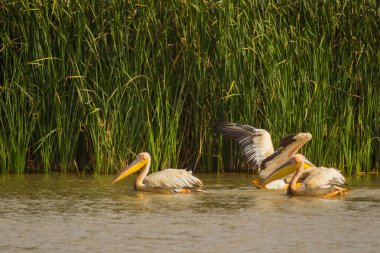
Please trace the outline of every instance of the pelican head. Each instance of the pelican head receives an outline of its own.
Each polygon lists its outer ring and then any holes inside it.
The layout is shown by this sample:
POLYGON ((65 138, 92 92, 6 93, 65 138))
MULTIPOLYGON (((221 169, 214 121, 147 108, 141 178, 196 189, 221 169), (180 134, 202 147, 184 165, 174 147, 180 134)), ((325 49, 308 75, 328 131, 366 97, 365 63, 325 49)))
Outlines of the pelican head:
MULTIPOLYGON (((262 181, 268 183, 276 179, 270 177, 271 174, 289 160, 304 144, 311 140, 312 136, 310 133, 300 133, 296 134, 292 134, 284 137, 280 142, 279 148, 272 154, 263 160, 260 173, 260 177, 266 180, 262 181)), ((315 166, 309 161, 305 159, 305 163, 311 167, 315 166)))
POLYGON ((301 133, 303 132, 296 134, 292 134, 284 137, 280 142, 280 149, 282 146, 281 153, 286 152, 293 153, 297 152, 299 148, 312 139, 312 137, 311 133, 301 133))
POLYGON ((139 170, 145 166, 147 165, 147 164, 151 159, 150 155, 146 152, 141 152, 143 153, 138 154, 137 158, 126 168, 122 171, 112 183, 113 184, 121 180, 139 170))
POLYGON ((299 164, 306 159, 305 158, 302 154, 297 154, 293 156, 290 160, 295 160, 293 161, 297 164, 299 164))
POLYGON ((262 184, 266 184, 270 182, 284 177, 295 172, 298 168, 300 163, 304 160, 304 169, 307 169, 315 166, 301 154, 295 154, 295 155, 291 157, 288 161, 283 164, 276 169, 263 180, 262 184))

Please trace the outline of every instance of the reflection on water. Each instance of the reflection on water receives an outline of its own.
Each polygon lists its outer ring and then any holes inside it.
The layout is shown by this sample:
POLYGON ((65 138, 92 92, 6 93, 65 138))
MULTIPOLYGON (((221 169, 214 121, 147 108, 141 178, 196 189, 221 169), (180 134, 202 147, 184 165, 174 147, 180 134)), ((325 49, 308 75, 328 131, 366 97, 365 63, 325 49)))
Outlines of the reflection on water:
POLYGON ((372 176, 354 177, 349 180, 353 189, 345 196, 334 199, 324 199, 309 197, 287 197, 283 191, 258 190, 250 186, 251 175, 242 174, 228 175, 196 175, 203 180, 207 192, 188 194, 161 194, 132 192, 132 179, 127 179, 120 184, 111 186, 112 177, 88 177, 60 175, 4 176, 0 177, 0 252, 207 252, 300 252, 377 252, 380 247, 378 236, 380 232, 380 178, 372 176))

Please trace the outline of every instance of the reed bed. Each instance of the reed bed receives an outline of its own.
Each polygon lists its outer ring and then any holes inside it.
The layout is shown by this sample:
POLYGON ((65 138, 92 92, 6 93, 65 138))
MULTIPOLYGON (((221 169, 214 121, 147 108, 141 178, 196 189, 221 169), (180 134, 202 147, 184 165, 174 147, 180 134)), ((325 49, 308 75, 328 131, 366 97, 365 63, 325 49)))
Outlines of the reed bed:
POLYGON ((380 8, 377 1, 261 1, 98 1, 94 0, 72 1, 53 1, 48 4, 38 0, 0 0, 0 115, 0 169, 2 173, 49 172, 114 173, 141 151, 151 152, 153 159, 152 171, 170 167, 181 167, 205 172, 218 171, 249 171, 239 157, 238 147, 234 143, 213 134, 212 124, 217 121, 230 121, 243 123, 269 130, 275 145, 282 136, 301 131, 311 132, 314 138, 300 151, 316 164, 336 167, 348 173, 369 172, 380 168, 380 77, 380 8))

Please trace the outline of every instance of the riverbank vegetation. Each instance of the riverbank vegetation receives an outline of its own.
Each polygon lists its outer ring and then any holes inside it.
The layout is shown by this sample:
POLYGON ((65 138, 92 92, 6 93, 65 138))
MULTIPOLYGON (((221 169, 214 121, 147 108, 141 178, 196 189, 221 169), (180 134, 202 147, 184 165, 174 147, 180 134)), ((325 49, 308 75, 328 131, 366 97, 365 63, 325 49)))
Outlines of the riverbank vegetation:
POLYGON ((185 167, 199 171, 246 171, 236 144, 213 134, 212 123, 216 121, 233 121, 266 129, 271 133, 275 146, 283 135, 301 131, 313 133, 313 140, 302 148, 301 152, 317 165, 333 166, 348 172, 369 172, 380 167, 380 48, 380 9, 378 1, 260 1, 100 1, 94 0, 72 1, 51 1, 47 4, 38 0, 0 0, 0 170, 4 173, 49 172, 54 171, 69 172, 113 173, 142 150, 150 152, 153 158, 152 168, 185 167))

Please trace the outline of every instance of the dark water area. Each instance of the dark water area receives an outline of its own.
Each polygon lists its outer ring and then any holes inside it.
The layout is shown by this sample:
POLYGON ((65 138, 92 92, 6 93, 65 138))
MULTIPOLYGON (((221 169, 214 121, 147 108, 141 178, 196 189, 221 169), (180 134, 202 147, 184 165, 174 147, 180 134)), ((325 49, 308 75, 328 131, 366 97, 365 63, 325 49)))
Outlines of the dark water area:
POLYGON ((0 252, 219 252, 378 252, 380 248, 380 177, 368 175, 348 178, 350 190, 346 195, 332 199, 327 199, 312 197, 288 197, 282 190, 257 190, 250 185, 252 175, 244 174, 201 174, 195 175, 203 180, 207 192, 191 194, 158 194, 137 192, 133 191, 133 178, 129 178, 116 185, 110 185, 114 177, 108 176, 52 175, 0 176, 0 252))

